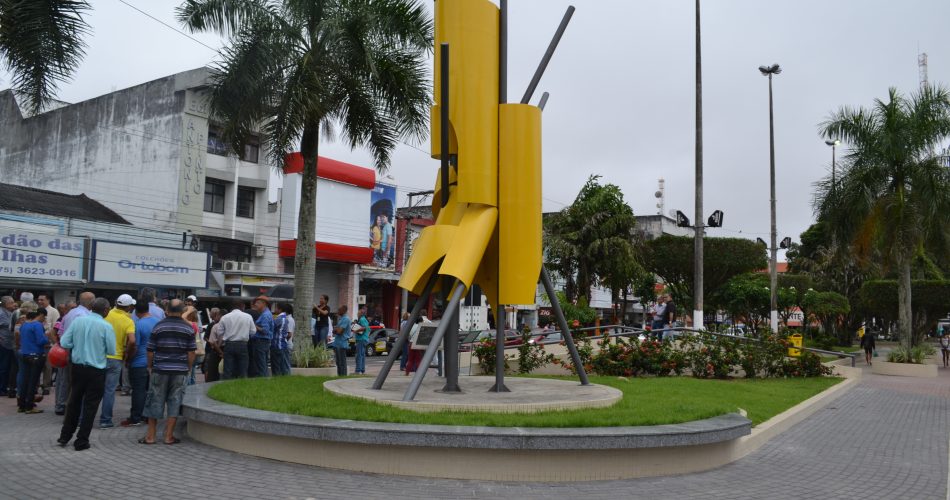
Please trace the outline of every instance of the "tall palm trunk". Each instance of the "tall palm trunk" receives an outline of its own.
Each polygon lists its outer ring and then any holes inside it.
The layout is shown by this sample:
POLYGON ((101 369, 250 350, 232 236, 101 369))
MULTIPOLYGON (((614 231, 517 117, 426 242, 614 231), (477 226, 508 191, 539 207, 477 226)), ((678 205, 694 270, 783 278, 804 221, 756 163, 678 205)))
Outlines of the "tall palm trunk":
POLYGON ((314 291, 315 269, 315 243, 317 164, 319 147, 319 125, 311 125, 304 128, 301 141, 301 152, 304 164, 302 175, 296 249, 294 265, 294 317, 298 331, 309 331, 314 291))
POLYGON ((900 255, 898 263, 899 270, 898 289, 898 320, 899 334, 904 345, 908 348, 912 347, 914 343, 912 323, 911 280, 911 266, 913 258, 905 251, 900 255))

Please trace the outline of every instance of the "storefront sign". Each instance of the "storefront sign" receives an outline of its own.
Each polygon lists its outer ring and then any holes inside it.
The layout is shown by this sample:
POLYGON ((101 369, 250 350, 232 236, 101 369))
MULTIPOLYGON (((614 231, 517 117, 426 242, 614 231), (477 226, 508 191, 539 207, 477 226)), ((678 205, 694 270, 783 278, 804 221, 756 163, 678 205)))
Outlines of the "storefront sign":
POLYGON ((84 277, 84 252, 86 239, 65 237, 56 235, 18 232, 0 233, 0 277, 23 279, 34 279, 48 281, 82 281, 84 277))
POLYGON ((371 193, 369 237, 370 245, 373 251, 373 263, 369 267, 391 271, 395 269, 395 220, 396 190, 395 186, 377 183, 371 193))
POLYGON ((90 271, 90 280, 94 282, 160 286, 165 287, 202 289, 207 288, 210 265, 210 255, 206 252, 198 252, 158 247, 132 245, 94 240, 93 244, 90 271))

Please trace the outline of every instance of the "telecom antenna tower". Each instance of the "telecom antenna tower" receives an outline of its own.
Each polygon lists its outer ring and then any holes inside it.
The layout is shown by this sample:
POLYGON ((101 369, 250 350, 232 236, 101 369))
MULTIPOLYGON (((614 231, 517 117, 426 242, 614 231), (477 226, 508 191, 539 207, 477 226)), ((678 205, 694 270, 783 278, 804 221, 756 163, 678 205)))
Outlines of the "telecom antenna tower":
POLYGON ((918 54, 919 81, 921 89, 925 88, 929 85, 928 78, 928 56, 926 52, 918 54))
POLYGON ((665 182, 663 178, 658 178, 658 190, 654 193, 657 200, 656 208, 658 209, 657 214, 662 215, 664 214, 665 202, 665 182))

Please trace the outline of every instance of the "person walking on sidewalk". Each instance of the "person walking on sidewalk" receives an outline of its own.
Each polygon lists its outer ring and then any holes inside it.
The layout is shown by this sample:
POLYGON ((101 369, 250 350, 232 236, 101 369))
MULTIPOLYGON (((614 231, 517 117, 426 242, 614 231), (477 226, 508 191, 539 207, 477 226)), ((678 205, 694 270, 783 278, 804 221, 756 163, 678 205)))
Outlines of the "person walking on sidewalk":
POLYGON ((189 374, 195 361, 197 348, 194 326, 182 318, 186 305, 180 300, 176 299, 170 302, 166 318, 155 325, 147 345, 147 363, 151 376, 143 414, 148 420, 148 428, 146 436, 137 441, 142 444, 152 444, 156 443, 157 421, 162 418, 166 418, 163 443, 170 445, 181 441, 174 436, 174 430, 189 374))
POLYGON ((338 309, 338 318, 334 328, 334 338, 332 344, 335 356, 335 361, 337 368, 337 376, 347 376, 347 364, 346 353, 348 346, 349 339, 352 335, 351 328, 351 321, 347 314, 348 308, 346 305, 341 305, 338 309))
POLYGON ((71 387, 64 420, 58 441, 59 445, 65 447, 76 432, 75 450, 80 451, 90 448, 89 438, 98 408, 103 395, 107 362, 107 356, 116 354, 115 335, 111 325, 103 318, 109 313, 110 305, 106 298, 97 298, 92 305, 92 313, 75 319, 66 330, 59 344, 65 349, 70 350, 71 371, 70 376, 71 387))
POLYGON ((19 370, 21 375, 18 387, 18 413, 24 413, 31 414, 42 413, 41 409, 36 409, 34 400, 39 380, 46 362, 46 348, 48 341, 45 331, 44 324, 46 317, 46 308, 39 308, 38 310, 27 314, 26 321, 20 328, 19 370))
POLYGON ((136 302, 129 294, 122 294, 117 298, 115 306, 104 319, 112 325, 116 341, 116 353, 108 357, 105 385, 100 416, 99 427, 105 429, 114 427, 113 418, 113 413, 116 391, 120 383, 121 374, 124 363, 127 345, 135 345, 135 324, 131 317, 131 311, 136 302))
POLYGON ((941 333, 940 339, 940 343, 943 365, 946 369, 950 363, 950 328, 944 326, 941 333))
POLYGON ((870 333, 865 333, 861 338, 860 346, 862 347, 865 353, 866 361, 867 365, 872 365, 872 361, 873 353, 875 349, 875 342, 874 335, 870 333))
POLYGON ((135 342, 128 347, 127 361, 131 387, 131 406, 129 418, 119 424, 124 427, 139 426, 145 422, 142 415, 149 386, 149 378, 146 347, 151 337, 152 331, 160 319, 151 316, 149 303, 144 301, 137 301, 135 308, 135 334, 135 342))

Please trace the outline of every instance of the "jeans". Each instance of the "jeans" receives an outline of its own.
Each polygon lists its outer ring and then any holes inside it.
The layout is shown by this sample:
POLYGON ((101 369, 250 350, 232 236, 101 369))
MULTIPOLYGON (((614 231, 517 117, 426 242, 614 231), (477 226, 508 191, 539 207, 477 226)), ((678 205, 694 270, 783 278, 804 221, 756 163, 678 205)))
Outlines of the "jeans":
POLYGON ((197 367, 203 364, 205 355, 199 355, 195 357, 195 360, 190 371, 188 380, 186 385, 195 385, 196 383, 195 375, 197 367))
POLYGON ((250 339, 250 346, 251 358, 249 364, 248 377, 265 377, 269 376, 269 368, 270 340, 264 339, 250 339))
POLYGON ((149 374, 146 367, 129 368, 129 374, 131 389, 131 408, 129 420, 132 423, 137 423, 143 420, 142 414, 144 407, 149 384, 149 374))
POLYGON ((39 379, 46 361, 45 355, 20 355, 19 360, 19 371, 20 377, 18 389, 18 407, 24 410, 30 410, 35 406, 34 399, 39 379))
POLYGON ((88 445, 89 438, 99 404, 103 396, 106 370, 83 365, 71 365, 71 389, 60 437, 61 441, 68 442, 78 427, 75 445, 88 445))
POLYGON ((150 377, 148 394, 146 398, 143 416, 151 419, 176 418, 180 416, 182 399, 185 392, 188 373, 155 373, 150 377))
POLYGON ((226 342, 223 348, 224 356, 223 379, 228 380, 238 378, 246 378, 248 374, 248 366, 249 362, 247 342, 226 342))
POLYGON ((55 412, 64 412, 65 410, 69 395, 70 385, 70 368, 68 364, 66 367, 61 368, 57 368, 57 372, 55 390, 55 412))
MULTIPOLYGON (((403 346, 400 358, 400 371, 405 371, 407 366, 409 355, 410 347, 410 343, 407 337, 407 339, 403 346)), ((394 353, 390 353, 390 355, 395 355, 394 353)))
POLYGON ((99 424, 101 425, 109 425, 113 424, 113 411, 115 400, 115 393, 120 381, 123 364, 122 360, 108 358, 105 373, 105 381, 104 390, 101 401, 102 405, 99 424))
POLYGON ((347 364, 346 355, 347 347, 338 347, 334 346, 333 349, 334 351, 335 361, 337 368, 337 376, 347 376, 347 364))
POLYGON ((321 327, 317 326, 315 330, 315 334, 313 336, 313 345, 318 345, 322 343, 325 347, 328 337, 329 327, 325 326, 321 327))
POLYGON ((128 393, 131 389, 131 385, 129 369, 128 367, 123 366, 120 380, 119 389, 123 392, 128 393))
POLYGON ((290 354, 289 349, 279 349, 271 347, 270 352, 270 359, 271 373, 275 376, 286 375, 290 375, 290 362, 289 358, 290 354))
POLYGON ((665 324, 663 320, 653 320, 651 324, 651 335, 657 338, 660 338, 662 334, 662 330, 665 328, 665 324))
POLYGON ((356 340, 355 362, 356 366, 355 373, 360 374, 360 373, 365 374, 366 352, 367 341, 356 340))
POLYGON ((0 347, 0 395, 4 395, 7 391, 7 383, 10 375, 12 362, 13 364, 16 360, 14 351, 12 349, 8 349, 4 347, 0 347))

